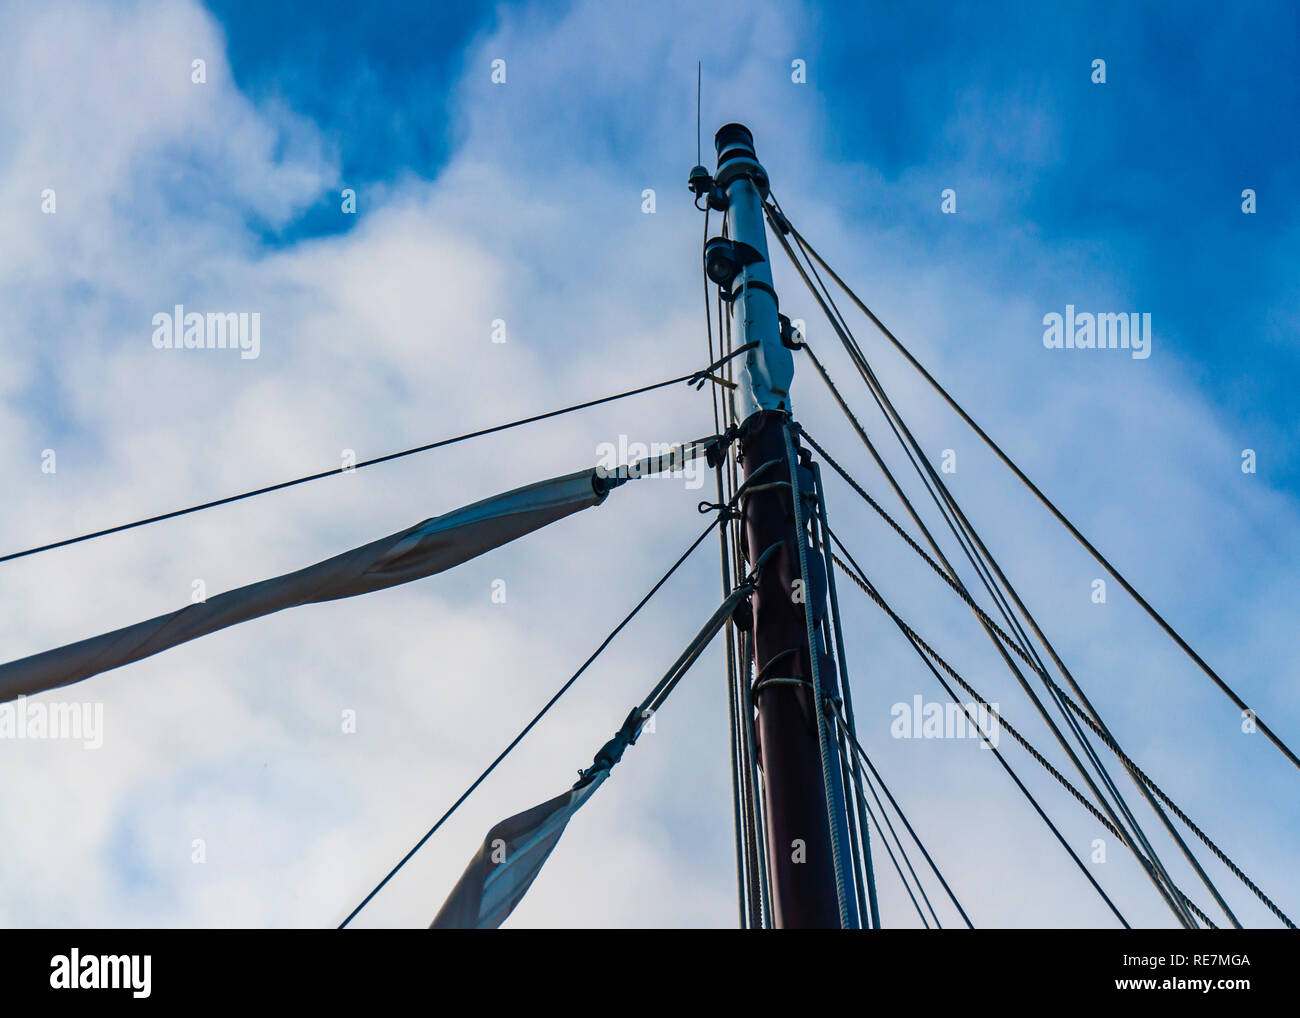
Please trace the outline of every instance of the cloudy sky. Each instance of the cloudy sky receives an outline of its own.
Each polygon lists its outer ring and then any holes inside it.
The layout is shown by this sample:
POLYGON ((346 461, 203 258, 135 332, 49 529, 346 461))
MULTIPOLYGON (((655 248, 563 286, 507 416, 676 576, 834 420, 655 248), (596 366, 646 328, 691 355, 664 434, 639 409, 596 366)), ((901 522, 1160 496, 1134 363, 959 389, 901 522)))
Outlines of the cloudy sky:
MULTIPOLYGON (((0 458, 6 463, 0 512, 3 553, 338 465, 346 449, 364 458, 684 373, 706 360, 698 258, 703 226, 683 184, 695 157, 695 66, 703 61, 703 137, 730 119, 748 123, 785 211, 994 437, 1293 747, 1300 739, 1294 632, 1300 557, 1297 240, 1297 14, 1282 3, 1158 10, 1099 4, 1091 14, 916 5, 662 4, 423 5, 373 4, 14 3, 0 12, 0 458), (152 317, 175 307, 261 314, 261 356, 154 349, 152 317), (1153 354, 1044 349, 1042 318, 1066 308, 1152 314, 1153 354)), ((705 523, 686 482, 656 478, 453 573, 356 600, 298 609, 217 634, 50 696, 104 705, 104 746, 0 738, 3 926, 329 926, 338 923, 600 641, 705 523)), ((708 395, 680 388, 0 566, 0 658, 14 659, 184 606, 198 580, 212 593, 297 568, 492 493, 593 464, 600 442, 682 440, 712 430, 708 395)), ((1124 746, 1286 911, 1300 912, 1300 777, 1112 583, 1106 605, 1091 602, 1094 565, 863 322, 858 337, 930 455, 955 452, 953 489, 1124 746)), ((715 646, 576 821, 510 926, 731 926, 736 917, 722 655, 715 646)), ((858 724, 868 748, 977 926, 1111 926, 1114 920, 987 752, 970 742, 890 739, 891 705, 943 694, 876 608, 843 589, 858 724)), ((357 922, 361 925, 425 926, 491 823, 562 791, 674 658, 720 597, 712 541, 357 922)), ((838 482, 828 492, 835 526, 895 607, 1055 762, 1062 757, 967 612, 838 482)), ((798 418, 891 507, 885 485, 803 361, 792 392, 798 418)), ((799 283, 778 258, 776 288, 884 448, 888 433, 799 283)), ((1091 868, 1136 926, 1172 919, 1121 846, 1091 868)), ((1014 746, 1006 754, 1080 853, 1091 853, 1098 826, 1014 746)), ((879 884, 886 925, 919 924, 885 859, 879 884)), ((1216 864, 1208 867, 1248 926, 1275 921, 1216 864)), ((1180 885, 1205 908, 1209 896, 1162 839, 1157 842, 1180 885)))

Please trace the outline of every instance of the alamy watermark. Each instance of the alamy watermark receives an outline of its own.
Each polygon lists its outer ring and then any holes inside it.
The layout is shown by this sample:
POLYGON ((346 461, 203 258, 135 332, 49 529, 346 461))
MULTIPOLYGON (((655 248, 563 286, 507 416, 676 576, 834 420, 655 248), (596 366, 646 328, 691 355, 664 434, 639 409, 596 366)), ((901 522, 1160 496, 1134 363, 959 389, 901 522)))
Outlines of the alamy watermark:
POLYGON ((49 982, 51 989, 98 989, 131 991, 132 997, 139 999, 148 998, 151 993, 151 955, 111 955, 83 954, 74 946, 67 954, 55 954, 50 961, 51 972, 49 982))
POLYGON ((153 317, 152 345, 157 349, 224 349, 239 350, 241 359, 256 359, 260 354, 260 312, 221 312, 213 313, 185 312, 183 304, 176 304, 172 312, 158 312, 153 317))
POLYGON ((681 443, 655 443, 631 442, 627 435, 620 435, 617 442, 600 442, 596 448, 597 463, 596 472, 600 477, 615 476, 635 478, 656 474, 684 480, 687 490, 697 490, 703 486, 708 468, 703 456, 687 458, 681 443))
POLYGON ((978 739, 982 748, 997 748, 1000 738, 1000 704, 925 702, 920 694, 913 696, 911 703, 899 702, 892 705, 890 735, 897 739, 978 739))
POLYGON ((1049 349, 1129 349, 1133 359, 1147 359, 1151 352, 1152 334, 1150 313, 1076 312, 1074 304, 1066 304, 1065 315, 1055 312, 1046 313, 1041 322, 1045 326, 1042 345, 1049 349))
POLYGON ((31 700, 20 694, 15 700, 0 704, 0 739, 81 740, 86 749, 97 749, 103 746, 103 702, 56 702, 41 700, 31 700))

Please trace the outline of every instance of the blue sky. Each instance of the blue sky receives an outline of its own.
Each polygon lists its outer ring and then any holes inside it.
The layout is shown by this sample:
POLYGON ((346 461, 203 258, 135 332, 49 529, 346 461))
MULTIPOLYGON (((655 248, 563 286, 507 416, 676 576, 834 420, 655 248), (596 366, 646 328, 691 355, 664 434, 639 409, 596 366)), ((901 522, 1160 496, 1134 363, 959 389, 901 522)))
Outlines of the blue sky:
MULTIPOLYGON (((1279 112, 1300 106, 1300 14, 1288 3, 1245 4, 1228 16, 1212 5, 1182 5, 1177 12, 1129 4, 935 4, 808 4, 803 25, 787 39, 790 53, 811 61, 806 101, 817 117, 831 180, 846 189, 836 203, 849 222, 902 225, 935 243, 934 258, 950 257, 980 242, 968 233, 956 239, 925 202, 881 203, 854 186, 851 167, 866 163, 888 180, 925 175, 968 194, 961 222, 985 235, 1031 227, 1035 238, 1063 247, 1086 246, 1097 269, 1120 266, 1159 321, 1178 325, 1197 385, 1225 412, 1269 437, 1269 478, 1295 491, 1300 478, 1292 437, 1300 409, 1295 390, 1297 285, 1285 252, 1297 218, 1290 192, 1300 161, 1300 127, 1279 112), (1040 115, 1051 138, 1029 152, 997 143, 1003 125, 990 119, 987 139, 954 139, 935 129, 953 113, 955 96, 972 83, 1015 123, 1040 115), (990 174, 1015 181, 1009 200, 990 210, 979 205, 980 180, 990 174), (1110 87, 1098 87, 1076 70, 1103 53, 1110 87), (1260 194, 1261 213, 1243 217, 1239 192, 1249 186, 1260 194)), ((469 45, 493 30, 499 9, 495 4, 427 8, 385 0, 359 19, 347 3, 266 6, 224 1, 210 5, 227 34, 233 79, 251 97, 282 100, 311 120, 337 144, 343 182, 363 188, 409 175, 435 176, 454 145, 458 120, 453 85, 463 72, 469 45)), ((325 199, 265 238, 282 244, 354 225, 325 199)), ((640 158, 636 118, 627 110, 616 131, 592 129, 586 140, 610 160, 640 158)), ((700 58, 717 54, 723 68, 737 59, 748 28, 742 18, 732 28, 735 41, 700 41, 700 58)), ((661 148, 652 171, 674 182, 685 151, 661 148)), ((632 19, 627 30, 602 36, 612 49, 646 49, 632 19)), ((1020 255, 1012 249, 1002 261, 971 265, 992 275, 1009 271, 1020 255)), ((581 53, 555 53, 553 59, 580 74, 581 53)), ((678 61, 673 95, 680 103, 689 68, 678 61)))
MULTIPOLYGON (((8 8, 0 17, 0 198, 15 211, 0 262, 0 453, 16 465, 0 515, 11 550, 336 465, 341 449, 369 456, 677 374, 703 361, 698 215, 683 184, 695 157, 695 68, 702 59, 705 161, 717 125, 746 121, 787 213, 967 408, 1293 746, 1300 738, 1293 609, 1300 591, 1297 293, 1297 19, 1288 5, 1199 6, 690 4, 282 5, 166 1, 8 8), (251 362, 153 350, 149 317, 176 304, 262 312, 263 354, 251 362), (1153 356, 1043 349, 1042 316, 1065 307, 1152 314, 1153 356), (340 213, 341 188, 357 190, 358 215, 340 213), (58 214, 40 213, 42 189, 58 190, 58 214), (494 319, 509 323, 508 344, 487 340, 494 319), (1242 189, 1257 190, 1258 214, 1241 214, 1242 189), (957 191, 957 215, 939 212, 943 188, 957 191), (1258 474, 1240 472, 1242 449, 1257 450, 1258 474), (194 57, 208 61, 208 83, 189 81, 194 57), (44 449, 58 451, 57 475, 40 472, 44 449), (507 84, 489 80, 496 58, 507 60, 507 84)), ((444 577, 351 602, 286 612, 73 687, 106 706, 103 750, 0 743, 0 825, 14 843, 14 866, 0 869, 0 924, 321 925, 336 922, 562 681, 698 530, 697 491, 657 480, 444 577), (359 735, 339 736, 339 710, 359 711, 359 735), (488 599, 499 578, 509 583, 508 607, 488 599), (191 863, 193 839, 208 843, 208 863, 191 863)), ((186 601, 196 577, 221 590, 298 567, 479 497, 591 464, 601 441, 691 439, 712 426, 704 396, 674 392, 44 556, 0 569, 0 657, 18 657, 158 614, 186 601)), ((1114 587, 1104 608, 1088 600, 1095 567, 862 324, 857 334, 927 450, 957 450, 953 489, 1127 748, 1286 909, 1300 911, 1296 778, 1269 747, 1240 736, 1235 712, 1114 587)), ((735 918, 718 649, 574 823, 514 925, 726 925, 735 918)), ((851 661, 863 737, 979 925, 1107 925, 1107 916, 983 752, 962 745, 889 740, 890 706, 938 691, 878 614, 846 593, 851 661)), ((368 914, 371 924, 425 925, 489 824, 561 791, 717 602, 716 562, 705 556, 407 870, 368 914)), ((972 622, 842 487, 830 490, 837 527, 895 605, 1059 764, 1060 760, 972 622)), ((886 491, 803 362, 793 389, 797 416, 885 502, 886 491)), ((776 288, 876 435, 884 429, 790 271, 778 264, 776 288)), ((1148 925, 1169 920, 1117 846, 1099 877, 1148 925)), ((1022 755, 1011 760, 1083 852, 1097 831, 1022 755)), ((888 921, 910 922, 901 888, 881 884, 888 921)), ((1267 919, 1233 891, 1250 922, 1267 919)))

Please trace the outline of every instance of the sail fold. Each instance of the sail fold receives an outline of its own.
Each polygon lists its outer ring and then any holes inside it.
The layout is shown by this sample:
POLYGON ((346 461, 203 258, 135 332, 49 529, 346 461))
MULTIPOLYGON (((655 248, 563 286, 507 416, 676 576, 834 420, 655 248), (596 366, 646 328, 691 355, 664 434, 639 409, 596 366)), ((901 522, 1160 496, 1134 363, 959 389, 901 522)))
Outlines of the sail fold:
POLYGON ((570 819, 608 775, 608 769, 600 769, 571 790, 499 823, 492 828, 431 924, 429 929, 495 929, 505 920, 526 894, 563 833, 570 819))
POLYGON ((0 702, 60 687, 127 664, 228 627, 291 607, 350 597, 390 587, 439 573, 581 510, 600 503, 619 479, 599 477, 593 468, 509 491, 417 524, 405 530, 287 574, 228 591, 170 613, 128 627, 0 665, 0 702))

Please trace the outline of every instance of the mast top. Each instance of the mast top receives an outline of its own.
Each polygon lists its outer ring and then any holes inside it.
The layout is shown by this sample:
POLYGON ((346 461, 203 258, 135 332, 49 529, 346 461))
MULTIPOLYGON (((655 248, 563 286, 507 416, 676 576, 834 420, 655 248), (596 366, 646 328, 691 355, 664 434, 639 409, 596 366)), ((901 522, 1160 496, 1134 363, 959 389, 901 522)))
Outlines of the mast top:
POLYGON ((720 128, 715 135, 715 143, 718 159, 715 181, 718 187, 725 190, 728 184, 737 177, 744 176, 752 180, 762 199, 766 199, 770 190, 767 174, 757 159, 752 133, 746 126, 738 123, 729 123, 720 128))

